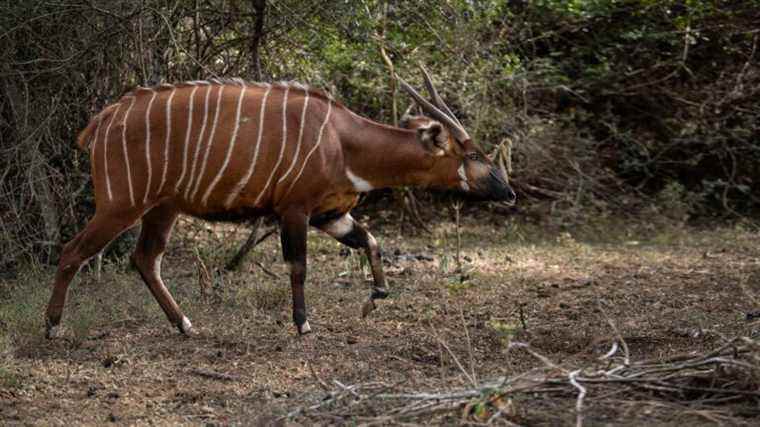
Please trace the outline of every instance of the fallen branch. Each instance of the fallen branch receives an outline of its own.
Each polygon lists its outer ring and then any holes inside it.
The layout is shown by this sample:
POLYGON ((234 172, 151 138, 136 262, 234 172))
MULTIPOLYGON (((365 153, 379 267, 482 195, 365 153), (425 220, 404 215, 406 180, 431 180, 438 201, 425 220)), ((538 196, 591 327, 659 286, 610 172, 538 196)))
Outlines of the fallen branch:
POLYGON ((232 375, 210 371, 195 368, 190 370, 190 373, 199 376, 212 379, 224 381, 237 381, 241 378, 232 375))

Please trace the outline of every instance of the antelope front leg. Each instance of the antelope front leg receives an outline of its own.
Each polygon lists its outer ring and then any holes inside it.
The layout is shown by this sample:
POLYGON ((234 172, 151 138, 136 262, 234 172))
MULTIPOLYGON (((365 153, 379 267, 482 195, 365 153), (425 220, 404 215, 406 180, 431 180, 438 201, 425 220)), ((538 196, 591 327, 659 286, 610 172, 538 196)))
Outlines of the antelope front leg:
POLYGON ((385 299, 388 295, 384 273, 382 267, 382 261, 379 247, 375 238, 359 223, 348 213, 339 218, 322 224, 314 224, 319 228, 327 233, 343 244, 354 249, 364 248, 371 267, 374 281, 373 289, 368 300, 362 307, 362 317, 365 317, 376 308, 375 299, 385 299))
POLYGON ((306 274, 306 261, 308 218, 305 214, 297 213, 282 215, 281 222, 281 242, 284 260, 289 264, 292 291, 293 313, 293 320, 300 335, 310 333, 311 329, 307 319, 304 292, 304 285, 306 274))

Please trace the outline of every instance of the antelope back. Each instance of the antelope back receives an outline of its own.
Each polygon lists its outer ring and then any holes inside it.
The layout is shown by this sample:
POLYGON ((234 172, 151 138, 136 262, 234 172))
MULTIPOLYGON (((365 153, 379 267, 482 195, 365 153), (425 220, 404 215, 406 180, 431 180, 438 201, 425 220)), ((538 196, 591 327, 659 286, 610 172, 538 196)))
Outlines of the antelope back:
POLYGON ((332 99, 325 94, 295 83, 263 84, 248 84, 240 80, 213 80, 135 89, 95 117, 83 134, 88 136, 97 204, 106 206, 142 208, 169 199, 187 213, 203 216, 210 213, 242 209, 271 209, 275 202, 288 196, 298 184, 310 162, 320 156, 319 149, 330 143, 325 131, 334 107, 332 99))

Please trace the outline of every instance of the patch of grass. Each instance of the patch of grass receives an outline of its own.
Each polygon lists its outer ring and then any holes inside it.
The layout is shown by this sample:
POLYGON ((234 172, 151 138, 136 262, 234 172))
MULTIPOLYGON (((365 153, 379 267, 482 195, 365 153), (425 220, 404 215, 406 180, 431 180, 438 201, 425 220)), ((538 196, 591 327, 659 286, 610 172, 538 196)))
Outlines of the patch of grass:
POLYGON ((491 319, 486 322, 486 325, 491 332, 497 336, 503 348, 507 348, 512 340, 518 333, 521 329, 521 327, 518 323, 491 318, 491 319))
POLYGON ((23 385, 22 380, 22 376, 16 372, 0 366, 0 389, 14 389, 19 388, 23 385))
POLYGON ((0 301, 0 353, 11 351, 15 347, 22 345, 41 336, 43 331, 43 312, 48 301, 50 288, 44 284, 52 279, 52 273, 38 267, 32 267, 21 271, 16 283, 5 283, 2 287, 4 291, 0 301))
POLYGON ((239 286, 236 293, 236 298, 241 305, 264 311, 278 311, 285 307, 289 306, 290 300, 290 287, 286 285, 283 281, 267 280, 245 286, 239 286))

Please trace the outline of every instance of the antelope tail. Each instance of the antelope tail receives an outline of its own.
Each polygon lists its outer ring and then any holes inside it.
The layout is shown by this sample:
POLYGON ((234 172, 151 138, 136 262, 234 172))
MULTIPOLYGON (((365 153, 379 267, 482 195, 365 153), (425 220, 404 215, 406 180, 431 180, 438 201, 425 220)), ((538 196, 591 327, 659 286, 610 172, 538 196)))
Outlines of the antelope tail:
POLYGON ((77 144, 83 151, 88 152, 89 146, 97 135, 95 135, 100 123, 107 118, 112 115, 115 109, 118 104, 112 104, 104 109, 91 120, 85 129, 80 132, 77 138, 77 144))

